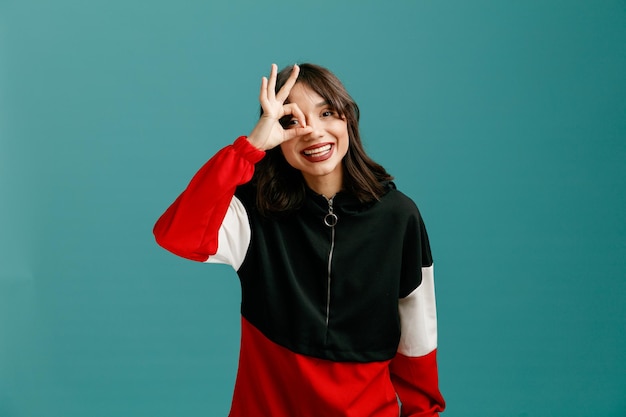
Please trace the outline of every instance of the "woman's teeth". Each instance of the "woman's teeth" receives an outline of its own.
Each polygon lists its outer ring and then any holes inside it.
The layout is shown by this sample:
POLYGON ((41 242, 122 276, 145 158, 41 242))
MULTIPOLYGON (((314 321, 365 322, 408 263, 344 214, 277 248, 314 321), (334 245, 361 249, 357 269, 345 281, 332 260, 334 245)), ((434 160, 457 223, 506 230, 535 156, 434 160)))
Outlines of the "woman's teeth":
POLYGON ((328 144, 317 148, 305 150, 303 151, 304 155, 309 156, 317 156, 323 154, 327 152, 331 149, 331 144, 328 144))

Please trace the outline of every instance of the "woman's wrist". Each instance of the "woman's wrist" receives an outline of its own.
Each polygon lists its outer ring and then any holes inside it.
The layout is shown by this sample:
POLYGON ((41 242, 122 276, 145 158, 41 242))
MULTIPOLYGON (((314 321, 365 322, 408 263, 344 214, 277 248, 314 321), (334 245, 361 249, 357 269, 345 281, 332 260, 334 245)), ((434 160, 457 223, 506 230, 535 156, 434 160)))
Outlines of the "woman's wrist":
POLYGON ((239 136, 233 144, 234 149, 245 159, 254 164, 260 161, 265 155, 265 151, 255 146, 250 142, 246 136, 239 136))
POLYGON ((256 136, 255 137, 253 133, 252 134, 246 137, 246 139, 249 143, 252 146, 261 151, 266 151, 265 147, 263 146, 264 144, 259 141, 256 136))

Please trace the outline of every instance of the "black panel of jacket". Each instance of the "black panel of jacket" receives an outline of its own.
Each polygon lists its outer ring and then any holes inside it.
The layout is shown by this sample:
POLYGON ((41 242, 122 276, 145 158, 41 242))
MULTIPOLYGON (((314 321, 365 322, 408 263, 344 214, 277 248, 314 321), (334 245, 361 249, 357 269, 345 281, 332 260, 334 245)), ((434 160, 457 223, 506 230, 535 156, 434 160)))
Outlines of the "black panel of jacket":
POLYGON ((338 219, 334 229, 323 222, 329 211, 329 204, 326 198, 309 190, 302 208, 285 217, 271 218, 260 215, 255 206, 255 188, 249 184, 238 187, 235 195, 244 204, 250 219, 252 237, 245 259, 238 271, 242 287, 242 315, 271 340, 297 353, 335 361, 371 362, 391 359, 395 356, 400 338, 400 321, 398 311, 398 299, 406 296, 421 284, 421 268, 433 264, 427 235, 421 216, 414 202, 398 190, 389 181, 386 194, 373 204, 363 204, 349 194, 339 192, 333 199, 333 207, 338 219))

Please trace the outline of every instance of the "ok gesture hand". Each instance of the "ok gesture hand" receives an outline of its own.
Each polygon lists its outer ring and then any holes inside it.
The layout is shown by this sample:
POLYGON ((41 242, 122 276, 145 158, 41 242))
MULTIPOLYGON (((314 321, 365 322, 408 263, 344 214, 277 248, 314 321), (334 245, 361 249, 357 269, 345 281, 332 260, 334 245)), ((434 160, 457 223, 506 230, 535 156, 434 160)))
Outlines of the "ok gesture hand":
POLYGON ((312 128, 306 126, 305 118, 303 113, 295 103, 284 104, 297 80, 300 68, 295 64, 289 78, 278 92, 275 92, 277 75, 277 68, 276 64, 272 64, 269 80, 265 77, 262 78, 259 100, 263 111, 262 115, 251 133, 248 137, 248 141, 257 148, 263 150, 269 150, 279 145, 284 142, 294 138, 311 132, 312 128), (289 129, 284 129, 279 121, 283 116, 292 115, 299 122, 297 126, 289 129))

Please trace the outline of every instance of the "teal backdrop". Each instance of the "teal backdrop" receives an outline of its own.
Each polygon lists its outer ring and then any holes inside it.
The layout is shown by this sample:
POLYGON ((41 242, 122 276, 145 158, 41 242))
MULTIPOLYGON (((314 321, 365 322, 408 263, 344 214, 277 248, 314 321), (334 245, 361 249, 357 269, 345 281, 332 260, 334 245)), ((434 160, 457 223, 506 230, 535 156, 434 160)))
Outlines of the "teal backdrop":
POLYGON ((626 9, 625 1, 534 0, 524 1, 270 1, 4 0, 0 2, 0 417, 227 416, 236 371, 239 345, 239 283, 230 267, 198 264, 178 258, 159 248, 152 239, 151 226, 205 160, 238 136, 249 133, 258 115, 258 85, 272 63, 315 62, 336 71, 362 108, 362 133, 369 153, 396 175, 398 186, 418 203, 426 220, 435 259, 439 317, 440 386, 448 402, 447 417, 622 417, 626 415, 626 9))

